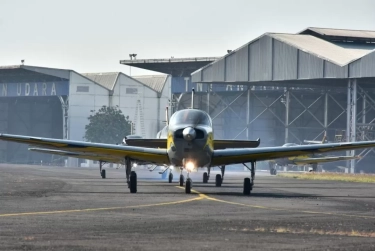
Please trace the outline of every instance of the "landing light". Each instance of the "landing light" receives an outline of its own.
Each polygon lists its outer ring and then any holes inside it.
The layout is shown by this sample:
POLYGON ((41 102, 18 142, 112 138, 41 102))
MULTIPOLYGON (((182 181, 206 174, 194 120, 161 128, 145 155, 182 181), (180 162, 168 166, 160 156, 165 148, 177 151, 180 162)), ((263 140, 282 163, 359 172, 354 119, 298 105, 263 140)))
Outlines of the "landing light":
POLYGON ((133 167, 137 167, 137 163, 133 163, 133 167))
POLYGON ((186 169, 191 172, 194 170, 194 163, 192 162, 187 162, 186 165, 186 169))
POLYGON ((174 166, 172 165, 168 168, 170 168, 170 170, 174 170, 174 166))

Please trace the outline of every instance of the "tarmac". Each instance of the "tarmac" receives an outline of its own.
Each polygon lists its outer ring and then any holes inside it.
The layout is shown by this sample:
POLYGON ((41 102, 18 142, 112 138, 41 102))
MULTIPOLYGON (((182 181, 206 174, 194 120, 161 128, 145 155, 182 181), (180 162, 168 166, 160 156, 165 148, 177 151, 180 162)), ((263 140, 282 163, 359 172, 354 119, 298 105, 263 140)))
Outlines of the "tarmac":
POLYGON ((194 192, 188 195, 177 183, 178 173, 174 173, 174 182, 170 184, 157 173, 144 170, 138 170, 138 193, 130 194, 125 179, 124 169, 107 168, 107 178, 102 180, 97 169, 41 166, 9 165, 2 164, 0 170, 0 250, 375 250, 375 184, 335 182, 290 179, 270 175, 257 171, 254 189, 249 197, 242 194, 243 177, 249 176, 249 172, 226 172, 222 187, 214 187, 214 177, 218 170, 214 171, 208 184, 202 184, 202 171, 191 174, 194 192))

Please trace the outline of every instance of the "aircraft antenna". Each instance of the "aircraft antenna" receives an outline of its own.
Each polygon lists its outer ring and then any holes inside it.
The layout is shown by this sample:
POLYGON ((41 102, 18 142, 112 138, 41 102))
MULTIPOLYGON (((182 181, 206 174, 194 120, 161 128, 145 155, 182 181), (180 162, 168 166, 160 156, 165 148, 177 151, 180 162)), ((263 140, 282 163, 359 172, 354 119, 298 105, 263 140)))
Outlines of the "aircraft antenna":
POLYGON ((191 109, 194 109, 194 96, 195 90, 196 89, 192 88, 192 96, 191 105, 191 109))

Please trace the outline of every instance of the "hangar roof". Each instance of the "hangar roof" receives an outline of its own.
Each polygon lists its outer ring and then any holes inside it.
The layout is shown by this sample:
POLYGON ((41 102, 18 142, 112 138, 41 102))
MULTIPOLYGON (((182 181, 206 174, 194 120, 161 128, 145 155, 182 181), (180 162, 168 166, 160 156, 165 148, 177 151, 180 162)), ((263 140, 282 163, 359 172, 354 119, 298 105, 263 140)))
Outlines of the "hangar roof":
POLYGON ((135 76, 131 77, 133 78, 147 86, 148 86, 157 92, 161 93, 165 85, 168 75, 145 75, 141 76, 135 76))
POLYGON ((239 83, 258 82, 261 84, 267 81, 297 80, 302 79, 306 80, 319 79, 335 79, 356 78, 375 77, 375 39, 371 41, 375 31, 361 31, 313 28, 309 28, 297 34, 286 34, 266 33, 211 63, 192 73, 192 82, 207 83, 231 83, 235 82, 239 83), (368 38, 364 38, 365 34, 368 38))
POLYGON ((371 39, 375 40, 375 31, 363 30, 357 30, 343 29, 323 28, 314 27, 310 27, 300 32, 299 34, 310 34, 314 33, 327 37, 346 38, 347 40, 352 39, 356 39, 361 38, 371 40, 371 39))
POLYGON ((4 83, 9 82, 9 83, 23 81, 49 81, 68 80, 70 77, 70 70, 41 67, 32 66, 24 65, 12 65, 8 66, 0 66, 0 82, 4 83))
POLYGON ((293 46, 301 50, 312 54, 338 65, 343 66, 369 53, 375 49, 375 44, 370 44, 366 47, 362 46, 345 47, 338 44, 332 43, 322 39, 315 37, 311 35, 287 34, 267 34, 276 39, 285 43, 293 46))
POLYGON ((168 75, 151 75, 137 76, 133 76, 131 77, 126 75, 121 72, 107 72, 103 73, 83 73, 82 75, 98 84, 103 87, 109 90, 114 90, 115 86, 120 75, 121 74, 122 74, 127 77, 135 80, 141 84, 146 86, 159 93, 161 93, 163 89, 167 79, 168 75))
POLYGON ((113 90, 115 86, 117 79, 120 73, 121 72, 107 72, 103 73, 83 73, 82 75, 86 77, 100 85, 105 88, 109 90, 113 90))
POLYGON ((218 59, 218 57, 196 57, 194 58, 180 58, 158 59, 146 59, 124 60, 120 60, 120 64, 131 66, 163 73, 172 75, 173 76, 178 76, 182 77, 186 76, 190 76, 191 73, 200 68, 218 59))

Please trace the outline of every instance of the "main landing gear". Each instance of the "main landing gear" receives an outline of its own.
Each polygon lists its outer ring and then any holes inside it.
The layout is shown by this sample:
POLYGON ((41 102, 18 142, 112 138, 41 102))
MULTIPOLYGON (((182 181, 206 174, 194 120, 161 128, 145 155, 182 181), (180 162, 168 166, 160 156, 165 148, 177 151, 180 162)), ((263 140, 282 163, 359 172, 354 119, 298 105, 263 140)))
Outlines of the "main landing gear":
POLYGON ((253 161, 252 160, 251 165, 250 169, 245 163, 242 164, 246 167, 247 167, 251 174, 251 178, 246 178, 244 179, 243 190, 243 194, 246 195, 250 195, 252 189, 254 184, 255 174, 255 161, 253 161))
POLYGON ((99 162, 100 174, 103 180, 104 179, 106 178, 106 171, 107 170, 103 169, 102 168, 105 163, 106 162, 100 161, 99 162))
POLYGON ((210 167, 208 167, 208 172, 204 172, 203 175, 203 183, 208 183, 208 182, 210 175, 210 167))
POLYGON ((221 175, 219 174, 216 175, 215 180, 215 186, 217 187, 221 187, 224 177, 225 171, 225 165, 222 166, 218 168, 222 169, 221 170, 221 175))
POLYGON ((130 193, 136 193, 137 191, 137 176, 136 172, 131 170, 132 168, 131 161, 129 158, 125 158, 125 167, 126 177, 129 190, 130 188, 130 193))
POLYGON ((180 175, 179 182, 179 186, 182 187, 184 186, 184 175, 182 174, 183 168, 180 168, 180 175))
POLYGON ((269 161, 269 165, 270 175, 276 175, 277 173, 276 167, 276 163, 269 161))

